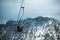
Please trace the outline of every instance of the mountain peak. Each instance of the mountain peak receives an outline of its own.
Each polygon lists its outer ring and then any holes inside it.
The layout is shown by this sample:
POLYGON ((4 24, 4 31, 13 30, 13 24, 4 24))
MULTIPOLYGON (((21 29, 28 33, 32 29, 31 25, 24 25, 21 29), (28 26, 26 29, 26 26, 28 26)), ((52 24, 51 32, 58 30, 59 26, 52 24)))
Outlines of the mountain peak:
POLYGON ((5 24, 1 24, 1 26, 4 25, 6 26, 1 27, 0 33, 3 33, 1 34, 0 35, 0 39, 4 38, 2 39, 5 40, 5 39, 8 40, 24 40, 22 39, 27 40, 57 40, 57 38, 60 38, 60 25, 59 21, 53 18, 44 17, 40 16, 39 16, 35 18, 28 18, 24 20, 22 20, 18 22, 11 20, 10 20, 5 24), (23 25, 23 32, 20 33, 19 31, 18 33, 16 29, 18 25, 23 25), (16 23, 17 23, 17 24, 16 25, 16 23), (5 27, 6 27, 6 28, 5 29, 5 27), (56 37, 56 35, 57 35, 57 36, 56 37), (14 37, 14 38, 13 39, 13 37, 14 37))

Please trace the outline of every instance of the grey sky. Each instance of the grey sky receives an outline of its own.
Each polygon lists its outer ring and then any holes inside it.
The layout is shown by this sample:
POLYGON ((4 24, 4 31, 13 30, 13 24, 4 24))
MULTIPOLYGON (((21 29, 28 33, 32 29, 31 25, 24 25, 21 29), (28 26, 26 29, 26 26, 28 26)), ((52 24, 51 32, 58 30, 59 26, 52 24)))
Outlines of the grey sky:
MULTIPOLYGON (((52 17, 52 18, 55 18, 59 20, 60 19, 60 0, 26 0, 26 1, 24 1, 24 5, 23 6, 25 6, 25 13, 24 16, 22 17, 22 19, 29 18, 29 17, 44 16, 44 17, 52 17)), ((1 14, 1 20, 0 20, 0 23, 5 23, 7 21, 11 19, 11 20, 16 20, 17 19, 17 16, 19 11, 19 8, 21 3, 21 0, 7 0, 5 1, 4 0, 0 2, 2 3, 2 7, 1 7, 2 8, 1 10, 3 11, 0 13, 1 14), (2 14, 1 13, 2 13, 2 14)), ((22 13, 22 12, 21 12, 22 13)))

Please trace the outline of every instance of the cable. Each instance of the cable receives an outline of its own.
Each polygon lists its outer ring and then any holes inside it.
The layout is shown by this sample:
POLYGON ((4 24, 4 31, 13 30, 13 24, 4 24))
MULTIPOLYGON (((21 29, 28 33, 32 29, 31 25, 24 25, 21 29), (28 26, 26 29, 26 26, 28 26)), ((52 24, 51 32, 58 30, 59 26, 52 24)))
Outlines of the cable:
POLYGON ((23 11, 23 13, 21 17, 20 16, 20 21, 21 19, 24 15, 24 7, 22 7, 23 11))
MULTIPOLYGON (((21 10, 24 0, 22 0, 21 6, 19 12, 17 19, 17 23, 19 20, 19 16, 21 13, 20 14, 21 10)), ((21 18, 24 14, 24 7, 23 9, 23 14, 20 18, 21 21, 21 18)))

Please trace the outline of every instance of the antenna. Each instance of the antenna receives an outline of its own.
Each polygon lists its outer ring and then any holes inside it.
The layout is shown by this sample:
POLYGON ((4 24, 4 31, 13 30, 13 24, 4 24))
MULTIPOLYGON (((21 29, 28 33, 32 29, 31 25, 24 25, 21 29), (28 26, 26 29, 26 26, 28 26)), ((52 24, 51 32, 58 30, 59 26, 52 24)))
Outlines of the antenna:
POLYGON ((20 21, 21 19, 24 14, 24 9, 23 4, 24 0, 22 0, 21 6, 19 10, 19 13, 17 19, 17 23, 19 20, 19 16, 21 13, 20 14, 21 10, 22 9, 23 9, 23 13, 21 17, 20 16, 20 21))

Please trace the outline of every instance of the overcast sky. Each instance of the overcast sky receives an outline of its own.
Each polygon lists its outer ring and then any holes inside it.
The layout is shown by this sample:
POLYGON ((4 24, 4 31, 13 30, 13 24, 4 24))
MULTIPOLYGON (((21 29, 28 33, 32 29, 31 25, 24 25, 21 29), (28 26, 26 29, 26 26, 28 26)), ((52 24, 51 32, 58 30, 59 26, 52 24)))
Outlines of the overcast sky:
MULTIPOLYGON (((23 5, 25 8, 25 12, 23 13, 25 13, 23 17, 22 18, 22 19, 35 17, 40 16, 48 17, 55 18, 59 20, 60 18, 60 0, 25 0, 24 3, 24 5, 23 5)), ((0 17, 1 15, 0 19, 0 23, 4 23, 9 20, 15 20, 16 22, 17 18, 17 14, 18 15, 21 2, 21 0, 4 0, 0 1, 2 5, 1 4, 1 8, 0 6, 1 10, 0 17)), ((22 15, 22 12, 21 13, 22 15)))

